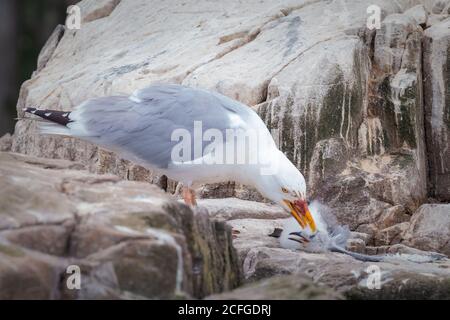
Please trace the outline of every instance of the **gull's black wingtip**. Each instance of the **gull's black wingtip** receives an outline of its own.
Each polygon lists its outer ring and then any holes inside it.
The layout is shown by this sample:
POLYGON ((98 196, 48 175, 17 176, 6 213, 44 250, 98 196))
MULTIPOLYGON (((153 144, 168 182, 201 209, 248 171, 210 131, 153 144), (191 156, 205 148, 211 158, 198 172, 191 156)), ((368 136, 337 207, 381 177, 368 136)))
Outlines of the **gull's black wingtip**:
POLYGON ((22 109, 24 112, 33 114, 38 116, 46 120, 65 126, 69 123, 73 121, 69 119, 70 113, 70 112, 66 111, 62 111, 43 109, 38 109, 34 107, 26 107, 22 109))
POLYGON ((32 112, 37 110, 36 108, 30 107, 24 107, 26 108, 22 108, 22 111, 30 113, 32 113, 32 112))

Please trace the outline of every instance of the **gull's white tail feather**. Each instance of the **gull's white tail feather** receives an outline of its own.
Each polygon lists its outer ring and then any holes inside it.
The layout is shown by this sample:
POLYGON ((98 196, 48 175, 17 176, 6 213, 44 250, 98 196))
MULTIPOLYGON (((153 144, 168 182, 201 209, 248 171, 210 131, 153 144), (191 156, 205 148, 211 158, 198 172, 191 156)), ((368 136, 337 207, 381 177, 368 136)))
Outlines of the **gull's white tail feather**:
POLYGON ((72 135, 69 128, 60 125, 55 123, 49 122, 39 122, 38 125, 39 134, 54 135, 72 136, 72 135))

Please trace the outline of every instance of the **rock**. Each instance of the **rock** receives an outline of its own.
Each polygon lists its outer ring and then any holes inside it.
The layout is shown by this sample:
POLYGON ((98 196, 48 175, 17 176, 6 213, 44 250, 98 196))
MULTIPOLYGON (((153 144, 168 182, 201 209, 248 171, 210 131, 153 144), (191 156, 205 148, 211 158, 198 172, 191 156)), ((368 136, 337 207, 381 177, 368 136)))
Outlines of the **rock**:
MULTIPOLYGON (((421 251, 401 244, 378 247, 367 247, 366 253, 392 255, 384 262, 362 262, 354 259, 347 255, 335 253, 311 253, 280 248, 272 237, 267 236, 267 231, 280 224, 274 220, 259 220, 231 220, 227 222, 235 226, 240 226, 238 237, 233 241, 241 259, 245 283, 249 285, 248 289, 217 296, 220 298, 240 298, 244 292, 250 295, 256 293, 258 298, 262 294, 259 290, 261 279, 268 279, 266 283, 276 283, 271 277, 289 274, 301 279, 305 277, 313 281, 318 289, 324 286, 332 288, 347 298, 356 299, 449 299, 450 260, 446 259, 430 262, 433 257, 433 253, 421 251), (379 288, 375 285, 373 274, 379 271, 379 288)), ((286 285, 286 290, 291 290, 291 286, 286 285)))
POLYGON ((438 14, 442 13, 444 9, 447 5, 447 1, 443 0, 439 0, 435 1, 433 6, 432 9, 432 13, 437 14, 438 14))
POLYGON ((386 209, 384 213, 382 214, 377 223, 378 227, 381 229, 387 228, 400 223, 406 222, 410 220, 411 216, 406 213, 404 207, 400 205, 398 205, 390 208, 386 209))
POLYGON ((359 228, 355 229, 359 232, 357 233, 363 233, 367 235, 368 235, 368 237, 366 241, 365 240, 366 245, 373 244, 377 233, 378 229, 375 224, 371 223, 369 224, 363 224, 357 227, 359 228))
POLYGON ((46 43, 42 49, 38 57, 37 68, 35 72, 37 73, 41 71, 47 64, 52 57, 53 53, 54 53, 59 42, 63 36, 65 31, 65 27, 62 25, 58 25, 50 36, 46 43))
POLYGON ((319 286, 314 282, 307 278, 294 275, 287 276, 278 276, 258 281, 239 288, 232 291, 207 297, 206 299, 213 300, 340 300, 344 298, 333 290, 324 286, 319 286))
POLYGON ((2 194, 0 201, 0 296, 9 299, 51 299, 154 298, 201 297, 237 286, 240 275, 236 254, 232 248, 230 228, 223 223, 212 221, 206 211, 199 209, 194 212, 162 192, 157 187, 144 183, 124 181, 113 175, 96 175, 80 170, 76 163, 64 160, 45 159, 9 153, 0 153, 0 187, 2 194), (66 268, 70 265, 79 265, 82 274, 81 291, 67 290, 64 282, 67 277, 66 268), (17 286, 21 282, 25 287, 17 286))
POLYGON ((261 203, 233 198, 225 198, 221 199, 198 199, 198 205, 207 209, 211 217, 220 220, 230 220, 250 218, 261 219, 281 219, 290 217, 290 214, 288 213, 282 208, 277 205, 261 203))
POLYGON ((396 224, 381 230, 377 232, 377 234, 375 238, 375 245, 380 246, 387 245, 391 245, 400 243, 403 239, 403 235, 405 231, 409 228, 410 223, 408 222, 404 222, 402 223, 396 224))
POLYGON ((317 199, 331 207, 341 223, 349 225, 353 231, 361 225, 376 223, 383 212, 394 205, 402 205, 413 212, 427 197, 426 174, 426 163, 421 88, 421 41, 422 31, 414 19, 404 14, 388 15, 374 37, 367 33, 354 38, 348 37, 344 39, 336 38, 318 44, 293 61, 268 84, 268 101, 258 105, 258 111, 269 127, 274 130, 280 146, 307 178, 310 198, 317 199), (373 62, 370 56, 373 44, 373 62), (320 64, 320 73, 314 70, 320 64), (303 77, 294 76, 300 72, 303 77))
POLYGON ((58 298, 57 288, 59 287, 60 275, 65 272, 64 265, 56 259, 37 253, 30 252, 20 247, 9 244, 0 243, 0 299, 4 300, 19 299, 54 299, 58 298))
POLYGON ((438 253, 430 251, 425 251, 415 248, 410 247, 403 244, 394 244, 396 245, 389 246, 387 247, 386 252, 388 253, 395 254, 399 253, 400 254, 420 255, 425 256, 433 256, 438 255, 438 253))
POLYGON ((427 28, 431 27, 443 21, 447 18, 447 15, 437 14, 430 14, 427 20, 427 28))
POLYGON ((222 198, 230 198, 234 197, 239 199, 253 201, 261 202, 270 203, 270 201, 262 196, 257 189, 253 187, 240 184, 233 182, 225 182, 223 183, 205 184, 198 188, 196 191, 199 198, 213 199, 222 198))
POLYGON ((64 256, 67 252, 67 245, 69 242, 69 237, 74 225, 74 221, 69 221, 60 225, 42 225, 23 227, 11 230, 3 230, 0 234, 3 237, 11 243, 36 251, 55 256, 64 256))
POLYGON ((236 184, 234 192, 234 196, 240 199, 260 202, 271 203, 271 201, 265 198, 253 187, 240 184, 236 184))
POLYGON ((366 246, 366 249, 365 254, 372 255, 382 255, 387 253, 387 251, 388 247, 386 246, 366 246))
POLYGON ((103 0, 99 1, 87 0, 88 1, 83 1, 79 4, 80 6, 80 10, 82 14, 82 24, 86 24, 95 20, 101 19, 109 16, 119 4, 122 0, 103 0))
POLYGON ((201 186, 198 190, 197 188, 196 192, 200 199, 201 198, 230 198, 235 196, 235 190, 236 184, 233 182, 226 182, 228 183, 222 183, 208 184, 201 186))
POLYGON ((428 250, 435 251, 450 255, 450 204, 424 204, 413 214, 410 226, 404 236, 405 240, 404 243, 411 246, 424 250, 428 250))
POLYGON ((426 198, 426 166, 423 113, 421 82, 422 78, 421 65, 421 45, 422 29, 411 18, 404 14, 395 14, 389 16, 383 21, 381 30, 376 34, 374 42, 374 58, 369 85, 369 92, 373 93, 369 100, 368 112, 373 115, 367 125, 360 128, 360 134, 366 134, 373 139, 371 143, 361 144, 368 147, 367 154, 382 155, 380 160, 362 159, 362 168, 367 172, 376 174, 380 177, 384 175, 390 175, 389 180, 397 180, 389 186, 382 181, 374 183, 376 198, 382 199, 391 204, 402 204, 412 211, 416 209, 426 198), (402 175, 407 176, 407 180, 401 179, 402 175))
POLYGON ((12 140, 13 142, 12 136, 8 133, 0 137, 0 152, 10 151, 12 146, 12 140))
MULTIPOLYGON (((383 278, 384 283, 381 285, 380 290, 375 290, 367 285, 368 280, 363 280, 361 286, 352 288, 345 293, 346 298, 356 300, 360 299, 393 300, 437 300, 439 299, 444 300, 448 299, 448 279, 445 275, 437 276, 434 278, 428 274, 424 268, 423 272, 415 273, 411 273, 400 271, 391 273, 391 270, 387 271, 389 278, 383 278)), ((368 268, 366 271, 372 272, 373 269, 368 268)))
POLYGON ((180 276, 177 270, 180 266, 178 260, 183 258, 181 253, 182 247, 174 245, 175 240, 165 239, 163 233, 161 238, 142 240, 137 239, 132 242, 125 241, 109 247, 89 256, 88 260, 101 264, 110 264, 113 268, 116 280, 120 289, 144 297, 152 297, 166 299, 173 297, 184 297, 187 286, 180 281, 186 281, 186 275, 180 276), (150 284, 148 279, 152 279, 150 284))
MULTIPOLYGON (((421 184, 417 183, 421 177, 417 175, 418 172, 413 163, 414 155, 405 155, 385 156, 362 160, 358 163, 349 163, 347 168, 337 175, 329 174, 327 178, 316 185, 311 191, 311 197, 320 201, 329 206, 340 222, 349 225, 352 230, 367 232, 360 228, 364 225, 373 224, 376 230, 380 224, 393 223, 384 219, 395 219, 385 215, 402 207, 405 212, 414 210, 422 200, 425 191, 421 184), (398 208, 393 204, 398 204, 398 208)), ((400 219, 408 219, 405 215, 400 219)))
POLYGON ((428 134, 427 140, 430 176, 429 186, 431 195, 442 201, 450 201, 450 165, 447 160, 450 156, 450 150, 448 146, 450 142, 450 102, 448 94, 449 91, 450 77, 448 70, 450 70, 450 35, 448 31, 450 27, 450 18, 425 30, 425 35, 423 43, 424 52, 423 55, 424 67, 424 94, 425 116, 425 123, 428 134))
POLYGON ((283 220, 247 219, 240 219, 236 220, 231 220, 227 222, 237 233, 236 237, 233 242, 234 247, 239 248, 237 251, 239 256, 241 264, 245 259, 246 254, 256 245, 258 246, 271 247, 276 248, 280 246, 278 238, 270 236, 276 228, 283 229, 283 220), (242 233, 244 236, 240 237, 242 233))
MULTIPOLYGON (((363 45, 357 37, 347 37, 318 43, 284 68, 269 84, 268 93, 268 101, 258 106, 258 112, 267 125, 274 131, 279 146, 309 180, 310 171, 319 169, 322 162, 321 156, 325 156, 327 161, 338 167, 342 166, 341 161, 346 162, 347 153, 346 149, 357 143, 356 135, 357 123, 361 121, 362 114, 361 101, 365 84, 364 74, 369 62, 363 45), (300 72, 304 74, 302 78, 294 76, 300 72), (314 71, 320 66, 321 73, 314 71)), ((311 183, 320 180, 320 172, 311 177, 311 183)))
MULTIPOLYGON (((27 157, 5 153, 1 153, 1 174, 4 178, 0 180, 2 195, 0 199, 2 206, 0 224, 0 230, 6 230, 17 229, 23 227, 51 224, 56 225, 68 222, 73 221, 74 217, 75 205, 70 201, 65 201, 68 195, 58 192, 48 192, 49 187, 58 190, 62 186, 56 183, 51 184, 48 169, 44 169, 32 170, 33 166, 20 160, 27 157), (47 185, 47 189, 43 187, 47 185)), ((35 160, 33 158, 28 158, 29 163, 35 160)), ((65 175, 69 176, 74 171, 70 171, 65 175)), ((100 180, 107 181, 104 176, 100 180)), ((59 160, 60 163, 64 161, 59 160)))
POLYGON ((385 73, 390 74, 396 74, 401 70, 402 58, 408 37, 414 32, 418 31, 417 23, 414 17, 410 16, 406 13, 402 14, 393 14, 386 17, 382 24, 381 30, 377 31, 375 38, 374 61, 377 66, 385 73))
POLYGON ((358 298, 372 298, 376 296, 387 299, 397 297, 406 299, 415 297, 425 299, 430 298, 429 293, 433 298, 448 299, 448 281, 449 275, 447 270, 449 263, 421 264, 406 261, 393 263, 363 263, 352 258, 338 254, 318 254, 289 251, 273 248, 254 248, 248 253, 247 260, 250 266, 245 275, 248 281, 259 279, 281 274, 295 274, 306 276, 320 284, 329 286, 350 298, 355 298, 354 292, 359 292, 358 298), (376 267, 372 266, 378 266, 381 273, 381 285, 379 290, 370 289, 370 275, 376 267), (424 288, 428 288, 425 292, 424 288))
POLYGON ((373 58, 369 68, 364 69, 363 74, 368 78, 368 98, 367 109, 361 110, 362 120, 356 133, 357 151, 354 146, 348 152, 351 156, 346 162, 340 174, 328 174, 328 181, 311 187, 313 194, 332 208, 341 223, 348 224, 352 230, 362 230, 363 226, 373 226, 371 234, 378 230, 378 223, 385 211, 397 205, 405 207, 406 211, 414 211, 427 197, 426 174, 426 165, 421 84, 421 29, 413 19, 405 14, 393 14, 387 16, 374 37, 367 36, 366 41, 373 42, 373 58))
POLYGON ((351 232, 351 234, 350 238, 353 239, 358 239, 362 240, 364 244, 367 244, 369 240, 370 237, 369 234, 360 232, 351 232))
POLYGON ((349 158, 347 147, 344 141, 339 139, 332 138, 320 141, 316 144, 309 166, 310 169, 309 182, 313 189, 309 193, 321 192, 319 187, 326 183, 329 177, 333 177, 341 173, 346 167, 347 161, 349 158), (319 189, 318 191, 313 188, 319 189))
POLYGON ((361 253, 365 253, 366 251, 366 243, 361 239, 349 239, 347 242, 346 249, 350 251, 361 253))
POLYGON ((428 14, 424 6, 424 5, 421 4, 413 7, 405 11, 404 14, 411 17, 415 19, 416 23, 417 24, 422 25, 426 25, 428 16, 428 14))

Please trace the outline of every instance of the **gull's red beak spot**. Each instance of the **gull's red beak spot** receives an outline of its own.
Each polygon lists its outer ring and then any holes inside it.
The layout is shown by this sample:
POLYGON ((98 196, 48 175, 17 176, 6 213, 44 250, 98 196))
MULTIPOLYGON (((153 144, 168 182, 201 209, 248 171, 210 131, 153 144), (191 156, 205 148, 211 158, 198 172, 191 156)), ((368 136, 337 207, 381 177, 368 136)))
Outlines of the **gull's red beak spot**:
POLYGON ((306 201, 302 200, 298 200, 292 201, 284 200, 285 204, 289 207, 290 210, 292 215, 300 225, 303 229, 304 228, 308 225, 313 233, 316 231, 316 225, 307 205, 306 201))

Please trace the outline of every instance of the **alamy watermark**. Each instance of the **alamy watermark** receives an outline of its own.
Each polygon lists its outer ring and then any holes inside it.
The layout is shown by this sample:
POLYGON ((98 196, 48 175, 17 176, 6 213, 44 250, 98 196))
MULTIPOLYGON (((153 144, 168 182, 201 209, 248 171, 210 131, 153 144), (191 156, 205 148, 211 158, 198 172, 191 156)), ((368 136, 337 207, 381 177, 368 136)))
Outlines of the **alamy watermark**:
POLYGON ((79 30, 81 27, 81 10, 79 6, 75 5, 72 5, 67 8, 67 17, 65 23, 67 29, 72 30, 79 30))
POLYGON ((371 265, 367 267, 366 271, 368 275, 366 283, 367 288, 371 290, 375 289, 377 290, 381 289, 381 276, 382 276, 380 267, 377 265, 371 265))
POLYGON ((277 173, 278 167, 277 157, 270 157, 273 155, 268 153, 274 150, 269 147, 273 146, 268 133, 266 130, 260 130, 233 128, 222 129, 210 128, 203 130, 204 126, 202 121, 194 121, 192 131, 184 128, 178 128, 173 131, 171 135, 171 141, 176 142, 171 151, 171 159, 173 164, 180 165, 244 165, 258 165, 261 175, 272 175, 277 173))
POLYGON ((69 290, 80 290, 81 288, 81 270, 79 266, 77 265, 69 265, 66 270, 66 273, 69 274, 69 275, 66 281, 66 285, 69 290))
POLYGON ((366 11, 369 15, 367 19, 366 25, 369 30, 372 30, 377 29, 377 30, 381 29, 381 9, 379 6, 375 5, 370 5, 367 9, 366 11))

